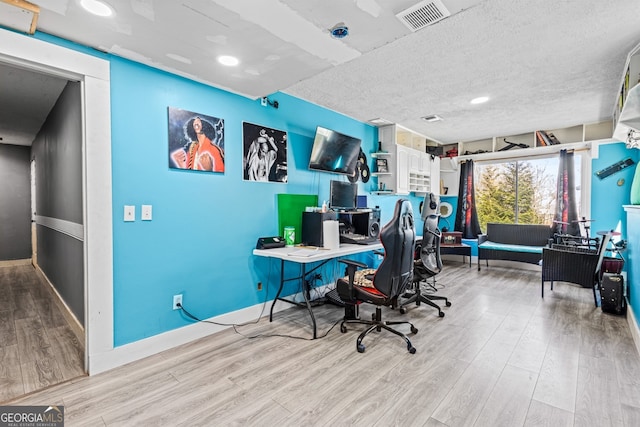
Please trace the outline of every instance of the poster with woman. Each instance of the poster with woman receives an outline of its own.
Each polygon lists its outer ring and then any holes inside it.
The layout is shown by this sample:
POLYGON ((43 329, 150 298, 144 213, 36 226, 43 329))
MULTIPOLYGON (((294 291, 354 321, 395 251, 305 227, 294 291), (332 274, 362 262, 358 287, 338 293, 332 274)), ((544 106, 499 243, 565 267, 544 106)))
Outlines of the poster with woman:
POLYGON ((283 131, 278 130, 259 125, 243 122, 243 140, 244 144, 243 167, 244 180, 252 181, 273 182, 287 183, 287 133, 283 131))
POLYGON ((176 169, 186 169, 213 172, 224 173, 225 169, 224 158, 224 121, 225 120, 172 107, 168 107, 169 139, 169 167, 176 169))

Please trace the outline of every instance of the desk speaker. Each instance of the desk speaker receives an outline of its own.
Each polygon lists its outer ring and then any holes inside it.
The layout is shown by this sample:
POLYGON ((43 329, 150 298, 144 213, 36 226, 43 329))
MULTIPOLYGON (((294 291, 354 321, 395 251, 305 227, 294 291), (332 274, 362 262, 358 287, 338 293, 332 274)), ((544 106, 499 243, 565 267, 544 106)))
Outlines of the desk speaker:
POLYGON ((355 234, 363 235, 374 238, 379 237, 380 231, 380 208, 374 208, 369 212, 353 214, 352 218, 352 222, 355 234))

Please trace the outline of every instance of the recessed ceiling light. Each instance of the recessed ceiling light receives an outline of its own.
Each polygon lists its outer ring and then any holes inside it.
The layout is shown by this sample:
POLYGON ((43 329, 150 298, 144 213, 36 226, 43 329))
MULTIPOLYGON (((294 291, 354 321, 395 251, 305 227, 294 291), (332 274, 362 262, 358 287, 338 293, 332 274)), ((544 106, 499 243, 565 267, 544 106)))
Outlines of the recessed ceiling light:
POLYGON ((233 56, 223 55, 218 57, 218 62, 226 66, 235 66, 239 64, 239 60, 235 57, 233 56))
POLYGON ((435 122, 444 120, 440 116, 433 114, 434 115, 430 115, 422 117, 422 119, 428 122, 435 122))
POLYGON ((385 119, 381 118, 376 118, 368 120, 368 122, 377 126, 381 126, 393 124, 393 123, 385 119))
POLYGON ((487 102, 489 99, 489 97, 485 96, 481 96, 483 97, 478 97, 471 100, 470 103, 473 104, 479 104, 487 102))
POLYGON ((104 2, 97 0, 80 0, 80 3, 83 8, 89 12, 95 15, 103 17, 107 17, 113 15, 113 9, 109 5, 104 2))

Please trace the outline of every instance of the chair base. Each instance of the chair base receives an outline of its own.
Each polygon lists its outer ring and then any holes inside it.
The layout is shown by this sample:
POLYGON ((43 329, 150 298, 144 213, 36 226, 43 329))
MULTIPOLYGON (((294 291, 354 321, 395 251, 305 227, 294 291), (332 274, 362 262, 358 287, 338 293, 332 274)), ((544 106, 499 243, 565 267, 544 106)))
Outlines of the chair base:
POLYGON ((407 299, 403 301, 399 308, 400 313, 406 313, 406 306, 414 302, 419 306, 423 303, 429 305, 438 310, 439 317, 444 317, 445 315, 440 306, 433 302, 433 300, 440 300, 445 301, 446 307, 450 307, 451 303, 446 297, 427 294, 423 294, 420 289, 420 283, 416 281, 415 286, 415 293, 407 299))
POLYGON ((411 328, 411 333, 415 334, 419 331, 411 322, 405 321, 382 321, 381 307, 376 307, 376 311, 372 316, 372 320, 366 320, 358 318, 352 318, 353 311, 347 312, 345 307, 345 317, 340 326, 340 331, 345 334, 347 331, 345 324, 364 324, 370 326, 360 334, 357 339, 356 344, 357 351, 362 354, 365 350, 365 346, 361 343, 366 335, 375 330, 379 332, 384 329, 399 336, 404 339, 409 353, 414 354, 416 351, 408 337, 404 334, 389 326, 390 325, 408 324, 411 328))

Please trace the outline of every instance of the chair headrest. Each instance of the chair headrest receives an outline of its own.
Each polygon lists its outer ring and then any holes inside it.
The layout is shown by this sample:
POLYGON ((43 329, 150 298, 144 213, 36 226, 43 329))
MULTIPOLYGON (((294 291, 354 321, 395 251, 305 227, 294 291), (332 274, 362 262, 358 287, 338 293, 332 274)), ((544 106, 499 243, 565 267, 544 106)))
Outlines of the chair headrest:
POLYGON ((424 221, 428 217, 432 215, 439 215, 440 196, 430 192, 426 194, 422 206, 421 217, 424 221))

